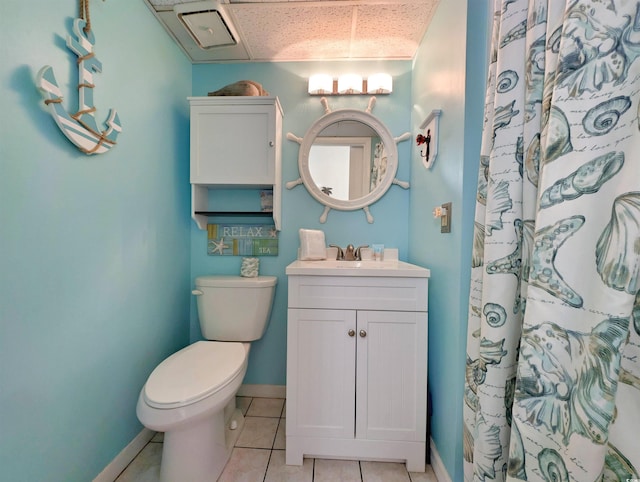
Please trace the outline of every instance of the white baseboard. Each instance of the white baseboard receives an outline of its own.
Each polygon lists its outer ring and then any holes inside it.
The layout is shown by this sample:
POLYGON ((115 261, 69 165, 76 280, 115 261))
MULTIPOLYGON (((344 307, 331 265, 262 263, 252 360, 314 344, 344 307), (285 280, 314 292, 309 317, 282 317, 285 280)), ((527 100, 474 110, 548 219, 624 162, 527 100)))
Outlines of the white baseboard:
POLYGON ((156 432, 144 427, 141 432, 107 465, 97 477, 93 479, 93 482, 113 482, 140 452, 153 437, 156 432))
POLYGON ((431 466, 438 481, 439 482, 453 482, 449 475, 435 446, 433 439, 430 439, 430 456, 431 466))
POLYGON ((273 385, 251 384, 242 384, 238 392, 239 396, 266 398, 286 398, 286 387, 283 385, 273 385))

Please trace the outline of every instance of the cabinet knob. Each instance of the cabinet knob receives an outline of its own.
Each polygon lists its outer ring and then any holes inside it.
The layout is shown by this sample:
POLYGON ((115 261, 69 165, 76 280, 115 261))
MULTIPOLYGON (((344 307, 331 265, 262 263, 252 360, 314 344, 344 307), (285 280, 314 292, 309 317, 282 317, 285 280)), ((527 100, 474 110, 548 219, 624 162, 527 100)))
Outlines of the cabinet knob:
POLYGON ((351 329, 349 330, 348 331, 348 335, 351 337, 355 336, 355 330, 351 329))
POLYGON ((362 338, 366 337, 367 334, 365 330, 360 330, 359 334, 362 338))
POLYGON ((274 141, 269 141, 269 145, 270 147, 274 147, 275 143, 274 145, 274 141))

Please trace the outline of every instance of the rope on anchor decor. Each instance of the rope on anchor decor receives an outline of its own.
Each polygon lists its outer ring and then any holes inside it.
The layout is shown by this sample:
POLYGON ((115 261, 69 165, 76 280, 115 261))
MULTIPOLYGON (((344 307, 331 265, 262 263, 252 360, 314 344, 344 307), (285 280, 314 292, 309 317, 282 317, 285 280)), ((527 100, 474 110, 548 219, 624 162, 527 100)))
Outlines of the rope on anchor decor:
POLYGON ((95 56, 93 49, 95 42, 95 37, 91 29, 91 24, 89 6, 89 0, 79 0, 79 17, 75 19, 73 27, 75 38, 67 36, 67 47, 77 55, 78 75, 78 111, 71 115, 63 108, 63 97, 51 66, 45 66, 38 72, 36 83, 44 98, 44 102, 53 118, 62 132, 79 150, 88 155, 104 153, 116 144, 116 140, 122 129, 119 117, 115 110, 111 108, 105 123, 106 128, 102 131, 97 125, 94 115, 96 109, 93 102, 93 90, 96 86, 93 82, 93 72, 102 72, 102 64, 95 56))
POLYGON ((85 20, 86 24, 83 30, 85 33, 89 33, 91 30, 90 12, 89 7, 89 0, 79 0, 79 13, 78 17, 85 20))

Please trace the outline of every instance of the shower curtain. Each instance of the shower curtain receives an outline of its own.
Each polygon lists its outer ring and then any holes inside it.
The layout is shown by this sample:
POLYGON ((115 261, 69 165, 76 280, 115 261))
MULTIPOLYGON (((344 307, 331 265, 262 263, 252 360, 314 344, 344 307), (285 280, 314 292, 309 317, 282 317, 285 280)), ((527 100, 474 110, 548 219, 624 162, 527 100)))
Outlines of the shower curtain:
POLYGON ((640 121, 640 2, 615 0, 495 0, 474 232, 464 400, 464 471, 466 480, 591 481, 626 481, 640 478, 640 121))

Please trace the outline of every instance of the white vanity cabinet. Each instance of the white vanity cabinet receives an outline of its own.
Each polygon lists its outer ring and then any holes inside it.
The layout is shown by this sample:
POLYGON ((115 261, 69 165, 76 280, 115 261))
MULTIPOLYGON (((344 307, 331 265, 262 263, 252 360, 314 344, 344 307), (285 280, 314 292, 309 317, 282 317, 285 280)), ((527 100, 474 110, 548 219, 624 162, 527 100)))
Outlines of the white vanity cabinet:
MULTIPOLYGON (((208 204, 208 189, 217 188, 273 189, 273 216, 276 228, 280 229, 282 118, 281 106, 277 97, 259 96, 252 97, 238 96, 222 96, 218 97, 190 97, 190 181, 192 185, 192 216, 201 229, 206 229, 207 217, 215 212, 208 204)), ((216 208, 217 213, 233 211, 232 207, 225 206, 216 208)))
POLYGON ((288 267, 289 299, 287 342, 287 375, 286 464, 300 465, 304 457, 348 458, 362 460, 405 460, 409 471, 425 471, 427 407, 427 321, 428 270, 411 265, 408 275, 400 276, 371 275, 365 269, 343 270, 359 273, 355 276, 328 275, 293 274, 304 262, 297 261, 288 267))

